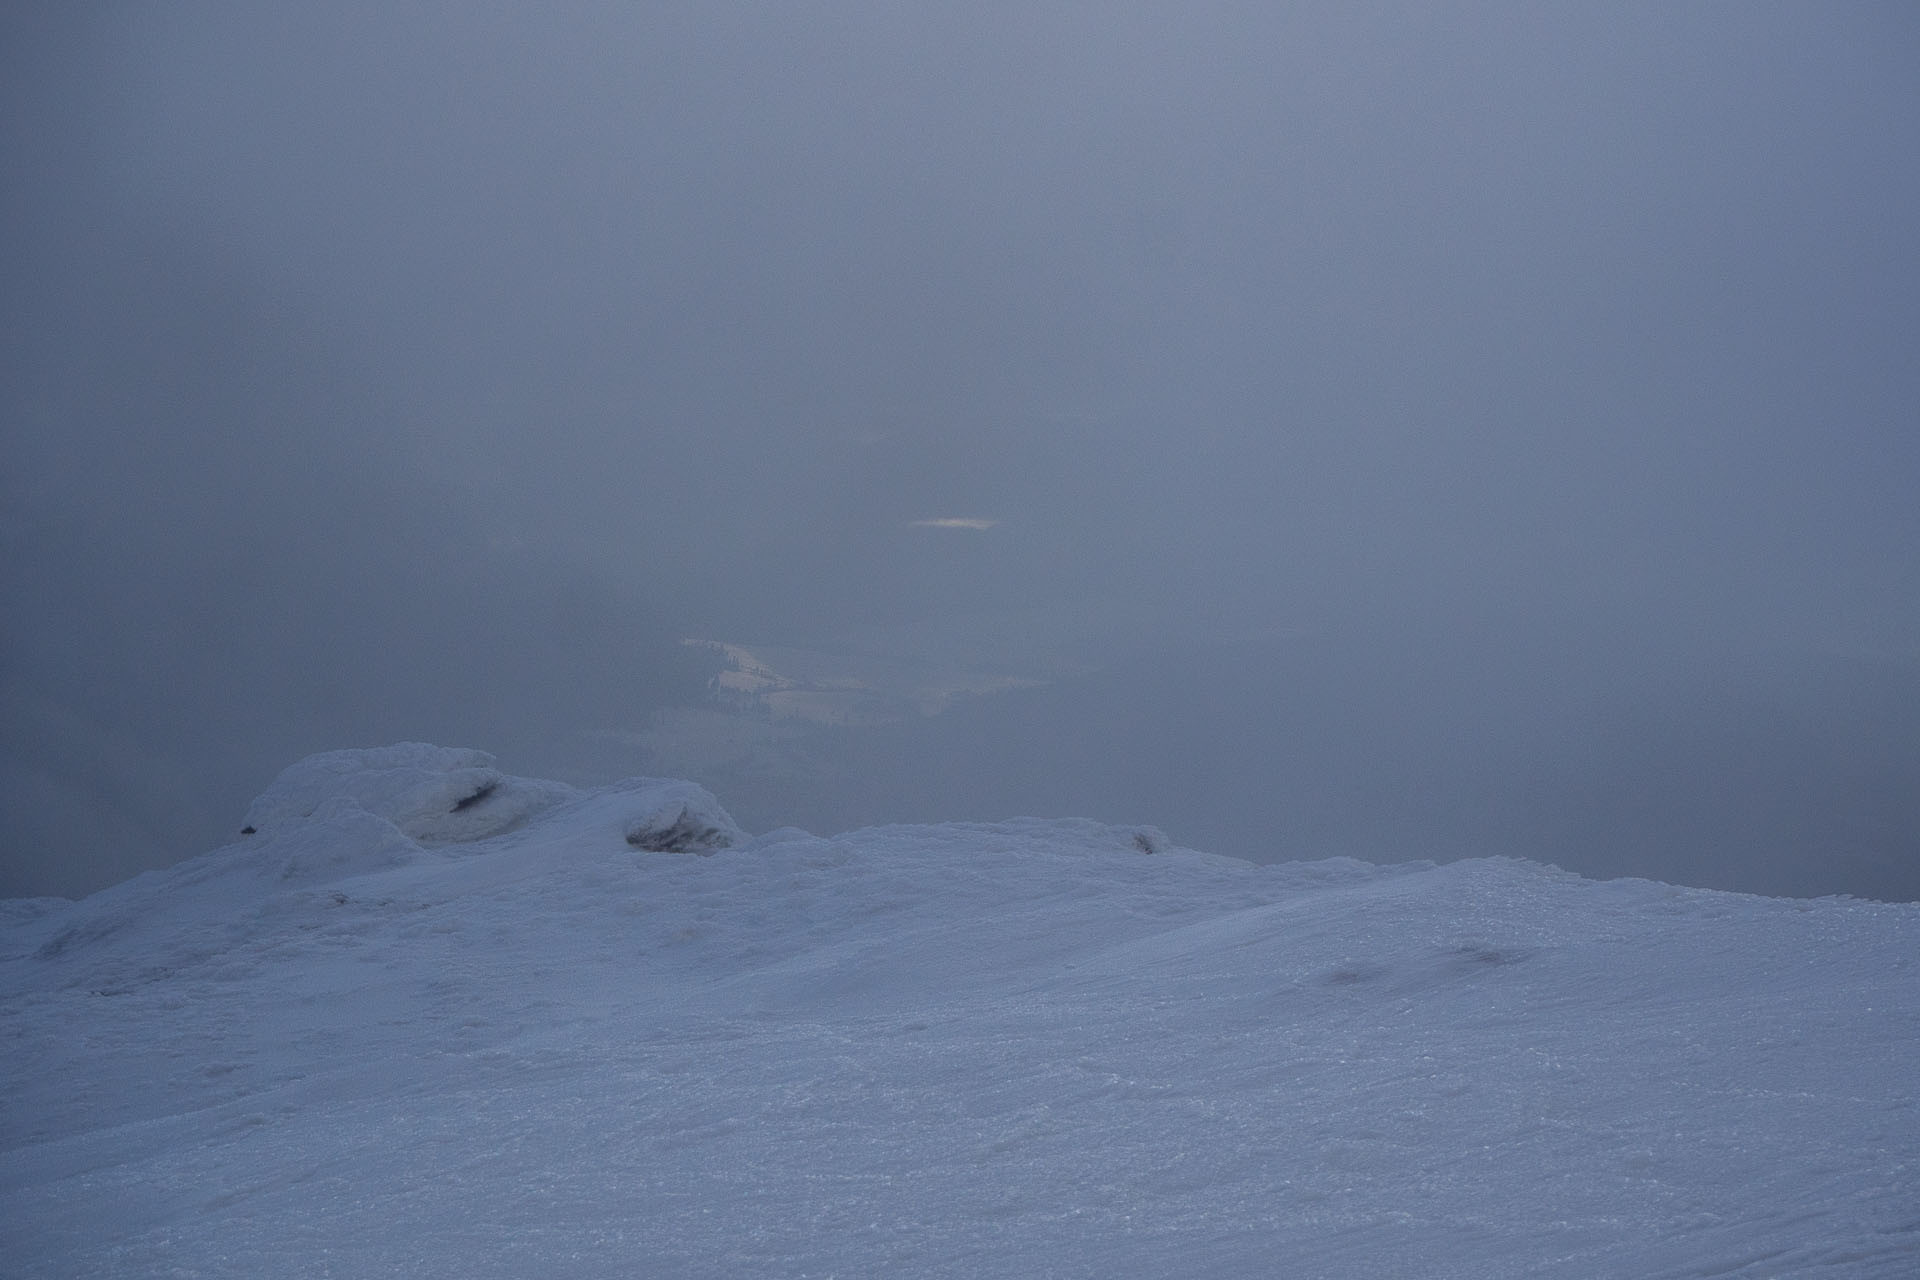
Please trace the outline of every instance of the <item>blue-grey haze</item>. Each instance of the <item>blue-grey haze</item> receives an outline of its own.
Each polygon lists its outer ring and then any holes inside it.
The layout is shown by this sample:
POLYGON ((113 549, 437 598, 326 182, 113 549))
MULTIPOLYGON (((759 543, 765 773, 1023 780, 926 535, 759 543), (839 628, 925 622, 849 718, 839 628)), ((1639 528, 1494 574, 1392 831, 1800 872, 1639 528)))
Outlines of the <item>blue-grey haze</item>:
POLYGON ((582 731, 642 728, 656 709, 698 702, 709 671, 681 636, 944 659, 1052 679, 917 722, 815 735, 788 772, 709 779, 734 811, 763 825, 1071 813, 1160 824, 1185 843, 1255 858, 1520 853, 1582 869, 1777 892, 1920 896, 1920 54, 1920 16, 1907 4, 967 4, 393 4, 10 4, 0 25, 0 429, 5 429, 0 893, 81 892, 216 843, 275 769, 310 750, 412 738, 484 747, 529 770, 582 731))

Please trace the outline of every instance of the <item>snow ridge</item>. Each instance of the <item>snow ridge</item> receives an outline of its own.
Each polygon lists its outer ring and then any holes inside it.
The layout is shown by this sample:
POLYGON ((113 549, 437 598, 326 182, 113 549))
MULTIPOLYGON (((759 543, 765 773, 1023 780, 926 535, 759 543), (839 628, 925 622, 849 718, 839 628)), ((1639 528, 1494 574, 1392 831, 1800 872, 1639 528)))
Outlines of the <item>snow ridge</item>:
POLYGON ((485 753, 408 744, 299 761, 256 801, 235 844, 75 903, 7 903, 0 918, 0 1254, 18 1275, 807 1276, 1910 1276, 1920 1270, 1920 1119, 1911 1054, 1920 1037, 1920 907, 1764 899, 1633 881, 1597 883, 1529 862, 1250 864, 1184 849, 1158 830, 1065 819, 872 828, 825 839, 790 827, 751 838, 695 783, 644 778, 592 792, 501 774, 485 753))

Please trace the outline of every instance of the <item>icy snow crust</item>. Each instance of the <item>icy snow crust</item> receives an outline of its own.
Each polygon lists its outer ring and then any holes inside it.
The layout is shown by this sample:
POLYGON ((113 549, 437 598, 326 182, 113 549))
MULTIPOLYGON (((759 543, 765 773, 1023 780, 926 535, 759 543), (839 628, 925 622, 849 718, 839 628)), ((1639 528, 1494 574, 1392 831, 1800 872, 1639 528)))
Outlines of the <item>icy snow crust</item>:
POLYGON ((484 754, 411 746, 302 761, 260 798, 238 843, 77 903, 9 902, 0 915, 0 1265, 7 1276, 414 1277, 845 1276, 1517 1277, 1886 1276, 1920 1275, 1919 908, 1843 900, 1787 901, 1579 877, 1513 860, 1378 867, 1347 861, 1260 867, 1173 847, 1157 832, 1070 820, 875 828, 824 840, 790 828, 750 840, 693 784, 644 779, 593 794, 499 775, 484 754))

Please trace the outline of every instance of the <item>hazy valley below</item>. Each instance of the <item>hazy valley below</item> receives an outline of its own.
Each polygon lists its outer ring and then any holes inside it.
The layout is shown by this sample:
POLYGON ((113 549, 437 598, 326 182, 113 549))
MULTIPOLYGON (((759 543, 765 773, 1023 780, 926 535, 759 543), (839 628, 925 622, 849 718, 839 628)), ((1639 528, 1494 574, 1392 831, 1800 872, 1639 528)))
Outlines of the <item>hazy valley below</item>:
POLYGON ((1294 632, 1232 642, 1165 644, 1109 667, 1016 675, 973 672, 903 660, 740 645, 712 677, 706 704, 657 711, 644 728, 574 735, 535 754, 558 776, 599 783, 635 772, 696 778, 723 796, 752 830, 792 824, 823 832, 891 822, 993 820, 1017 813, 1156 823, 1193 846, 1262 862, 1346 855, 1388 861, 1506 855, 1552 862, 1589 876, 1652 875, 1704 887, 1798 896, 1843 893, 1894 901, 1920 898, 1920 799, 1907 784, 1920 774, 1920 663, 1880 655, 1747 655, 1628 674, 1596 667, 1600 655, 1562 653, 1551 677, 1524 684, 1490 651, 1451 649, 1440 636, 1417 662, 1403 639, 1370 645, 1294 632), (733 677, 751 666, 760 686, 733 677))

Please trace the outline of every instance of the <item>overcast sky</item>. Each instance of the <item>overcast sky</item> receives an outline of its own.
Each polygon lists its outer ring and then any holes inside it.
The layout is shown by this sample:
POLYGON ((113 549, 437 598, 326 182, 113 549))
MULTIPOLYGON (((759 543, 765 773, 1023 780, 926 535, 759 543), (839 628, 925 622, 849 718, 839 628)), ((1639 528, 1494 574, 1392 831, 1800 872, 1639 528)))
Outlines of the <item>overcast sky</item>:
MULTIPOLYGON (((1432 743, 1461 705, 1661 701, 1681 672, 1752 667, 1791 686, 1796 654, 1867 663, 1907 690, 1920 636, 1920 24, 1911 5, 1067 4, 10 4, 0 30, 7 636, 7 891, 68 891, 189 853, 291 757, 321 747, 424 737, 508 752, 547 733, 636 722, 699 687, 677 637, 938 651, 987 664, 1070 662, 1135 672, 1266 634, 1369 655, 1347 686, 1417 688, 1425 656, 1454 699, 1408 726, 1432 743)), ((1223 767, 1265 748, 1223 743, 1223 767)))

